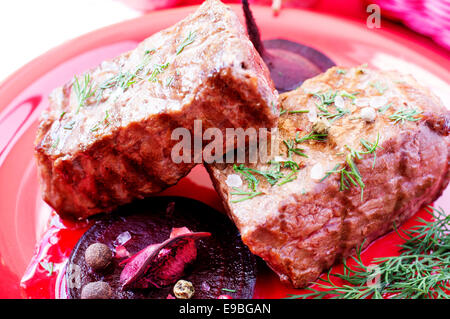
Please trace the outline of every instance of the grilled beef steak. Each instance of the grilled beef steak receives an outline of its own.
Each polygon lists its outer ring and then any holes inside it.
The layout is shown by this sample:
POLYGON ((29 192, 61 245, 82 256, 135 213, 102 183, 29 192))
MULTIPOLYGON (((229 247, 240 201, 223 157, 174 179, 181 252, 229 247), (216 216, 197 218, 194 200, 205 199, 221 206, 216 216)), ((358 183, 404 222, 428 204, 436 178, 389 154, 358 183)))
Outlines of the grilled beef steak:
POLYGON ((423 205, 436 199, 448 184, 450 151, 449 112, 430 91, 422 87, 411 77, 392 72, 375 71, 362 67, 349 69, 332 68, 323 74, 308 80, 299 88, 280 96, 282 110, 279 123, 279 152, 271 163, 241 164, 222 166, 218 164, 207 167, 229 214, 241 232, 243 241, 253 253, 263 258, 284 282, 289 282, 296 287, 302 287, 315 280, 323 271, 350 254, 364 242, 364 246, 409 218, 423 205))
POLYGON ((226 128, 275 127, 278 117, 277 104, 278 96, 269 76, 269 71, 249 40, 236 15, 219 1, 208 0, 194 13, 175 25, 146 39, 134 50, 104 63, 53 92, 50 98, 50 107, 42 116, 36 140, 36 155, 44 199, 63 217, 84 218, 97 213, 110 211, 117 206, 155 193, 175 183, 189 172, 195 163, 174 163, 171 158, 172 147, 180 141, 171 139, 171 133, 176 128, 186 128, 193 134, 194 120, 201 120, 203 131, 211 127, 218 128, 224 132, 226 128))

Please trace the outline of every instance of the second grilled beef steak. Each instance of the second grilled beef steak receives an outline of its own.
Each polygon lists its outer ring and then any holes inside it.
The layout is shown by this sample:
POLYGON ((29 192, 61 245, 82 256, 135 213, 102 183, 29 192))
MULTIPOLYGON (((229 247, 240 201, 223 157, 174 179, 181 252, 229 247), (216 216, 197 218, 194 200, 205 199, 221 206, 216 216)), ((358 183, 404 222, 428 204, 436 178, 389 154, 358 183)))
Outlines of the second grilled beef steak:
POLYGON ((282 281, 289 282, 296 287, 302 287, 313 281, 325 270, 365 242, 365 247, 372 241, 412 216, 424 204, 430 203, 438 197, 449 182, 450 139, 449 132, 449 112, 434 95, 410 77, 393 72, 379 72, 362 68, 332 68, 322 75, 308 80, 299 88, 280 96, 282 111, 279 124, 279 152, 271 163, 239 164, 226 166, 212 165, 208 167, 216 188, 222 198, 228 213, 240 230, 243 241, 253 253, 263 258, 280 277, 282 281))
POLYGON ((208 0, 194 13, 175 25, 154 35, 140 43, 136 49, 104 63, 53 92, 51 96, 49 110, 42 115, 36 141, 36 155, 44 199, 63 217, 84 218, 96 213, 107 212, 120 205, 155 193, 175 183, 189 172, 195 163, 174 163, 171 158, 171 149, 178 141, 170 139, 173 129, 183 127, 193 131, 194 120, 201 120, 203 130, 213 126, 223 131, 227 128, 275 127, 278 116, 276 106, 278 97, 271 80, 267 68, 249 40, 235 13, 219 1, 208 0))

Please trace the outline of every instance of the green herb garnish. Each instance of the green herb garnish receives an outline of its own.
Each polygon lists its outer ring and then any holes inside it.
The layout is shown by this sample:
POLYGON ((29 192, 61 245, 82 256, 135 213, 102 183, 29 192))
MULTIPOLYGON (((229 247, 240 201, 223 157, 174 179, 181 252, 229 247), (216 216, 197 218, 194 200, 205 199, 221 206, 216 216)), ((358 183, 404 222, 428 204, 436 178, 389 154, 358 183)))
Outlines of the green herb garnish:
POLYGON ((403 240, 403 244, 399 245, 401 254, 399 256, 374 258, 370 266, 362 262, 361 253, 364 243, 356 250, 356 256, 350 256, 355 265, 350 265, 344 258, 343 262, 344 270, 342 274, 332 274, 330 269, 325 279, 319 278, 316 284, 318 289, 311 287, 304 288, 310 292, 302 295, 289 295, 289 299, 304 298, 366 299, 450 299, 449 283, 450 279, 450 238, 449 234, 450 214, 446 214, 443 210, 429 206, 424 210, 431 215, 432 221, 428 222, 420 217, 416 220, 421 223, 405 231, 399 231, 394 224, 394 229, 403 240), (336 278, 344 283, 339 285, 331 279, 336 278))
POLYGON ((371 82, 370 85, 371 86, 375 88, 381 95, 385 93, 384 92, 388 89, 388 87, 387 85, 383 85, 380 81, 375 81, 377 82, 371 82))
POLYGON ((42 261, 44 262, 40 262, 40 265, 48 272, 47 276, 51 276, 53 274, 54 268, 54 263, 52 262, 46 262, 42 261))
POLYGON ((227 292, 235 293, 236 291, 237 290, 225 288, 223 288, 220 290, 227 292))
POLYGON ((379 112, 383 114, 384 113, 391 107, 392 103, 393 102, 389 103, 383 107, 378 109, 378 113, 379 112))
POLYGON ((95 91, 91 82, 91 77, 89 73, 86 73, 82 82, 81 84, 79 80, 75 75, 75 79, 73 85, 73 89, 75 94, 76 94, 78 101, 78 106, 76 112, 77 113, 79 112, 80 108, 85 106, 87 102, 88 99, 94 95, 95 91))
POLYGON ((424 112, 412 108, 408 109, 406 108, 400 110, 389 116, 389 120, 390 118, 396 125, 399 121, 402 125, 405 121, 419 121, 421 117, 414 117, 421 114, 424 112))
POLYGON ((196 32, 189 32, 189 34, 188 35, 178 47, 176 53, 176 55, 178 55, 183 51, 185 47, 191 44, 195 41, 196 37, 196 32))
POLYGON ((309 157, 304 153, 304 150, 296 147, 296 140, 294 139, 290 139, 286 140, 283 140, 283 142, 287 148, 288 154, 288 158, 290 159, 292 158, 292 154, 294 153, 300 156, 307 157, 309 157))
POLYGON ((104 116, 103 120, 99 121, 94 127, 89 130, 92 132, 96 132, 104 122, 106 127, 110 125, 110 122, 108 121, 109 117, 109 113, 107 109, 105 112, 105 118, 104 116))
POLYGON ((237 195, 246 196, 237 200, 233 200, 230 202, 235 203, 241 202, 246 200, 251 199, 259 195, 263 194, 262 192, 258 192, 253 190, 249 191, 245 191, 235 187, 232 188, 236 191, 234 192, 229 193, 232 195, 237 195))
POLYGON ((327 134, 320 134, 312 132, 311 132, 304 136, 300 138, 298 137, 299 133, 300 132, 297 132, 295 140, 296 143, 301 143, 306 141, 309 140, 323 141, 327 138, 327 134))
POLYGON ((154 68, 148 80, 151 82, 155 82, 157 81, 156 77, 166 69, 168 68, 169 64, 169 62, 168 62, 164 64, 156 64, 155 63, 154 68))
POLYGON ((330 121, 331 123, 339 119, 345 115, 350 113, 350 110, 347 110, 340 107, 336 106, 335 101, 336 96, 340 96, 349 98, 353 100, 356 99, 355 94, 352 94, 345 91, 336 91, 330 90, 326 92, 310 93, 311 94, 319 99, 319 103, 315 102, 316 106, 321 113, 318 113, 319 116, 324 117, 330 121), (334 112, 330 111, 327 107, 334 103, 335 110, 334 112))
POLYGON ((372 167, 373 169, 375 165, 376 155, 376 150, 382 146, 379 146, 380 136, 381 135, 377 134, 377 140, 373 143, 369 142, 363 139, 359 141, 366 150, 364 151, 359 151, 352 148, 347 145, 344 146, 351 152, 346 155, 346 162, 343 164, 338 164, 330 171, 326 172, 325 176, 321 180, 321 182, 334 173, 340 174, 340 191, 348 190, 352 186, 360 187, 361 191, 361 202, 363 199, 365 185, 363 181, 362 177, 354 161, 356 159, 362 159, 363 155, 370 154, 374 154, 374 159, 372 167))

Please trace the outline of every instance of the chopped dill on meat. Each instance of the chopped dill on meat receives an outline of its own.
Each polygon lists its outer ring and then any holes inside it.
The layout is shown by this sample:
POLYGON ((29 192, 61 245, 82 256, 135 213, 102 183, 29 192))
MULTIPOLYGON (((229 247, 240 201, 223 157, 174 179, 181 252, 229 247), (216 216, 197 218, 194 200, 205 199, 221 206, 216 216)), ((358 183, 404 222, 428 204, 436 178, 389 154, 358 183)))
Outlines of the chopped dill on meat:
POLYGON ((236 191, 231 193, 231 195, 236 195, 247 196, 230 202, 234 203, 246 200, 262 194, 262 192, 256 191, 260 181, 257 176, 264 178, 272 187, 276 185, 281 186, 296 179, 295 173, 299 170, 299 165, 291 159, 287 159, 286 161, 278 161, 272 160, 267 163, 271 165, 269 170, 258 170, 247 167, 243 164, 238 165, 234 164, 233 167, 234 171, 242 175, 248 184, 249 191, 244 191, 235 187, 232 188, 236 191), (281 170, 281 168, 287 168, 291 171, 286 175, 281 170))
POLYGON ((282 179, 278 184, 278 186, 281 186, 296 179, 297 177, 295 173, 297 172, 295 171, 290 172, 284 179, 282 179))
POLYGON ((78 106, 76 112, 77 113, 79 112, 80 108, 85 106, 87 102, 88 99, 94 95, 95 91, 93 87, 93 83, 91 81, 91 77, 89 73, 85 73, 83 80, 80 84, 79 78, 75 76, 73 86, 73 90, 77 97, 78 102, 78 106))
POLYGON ((232 189, 236 191, 234 192, 229 193, 232 195, 237 195, 246 196, 239 199, 230 201, 233 203, 236 203, 241 202, 246 200, 251 199, 259 195, 263 194, 262 192, 258 192, 253 190, 251 191, 245 191, 240 189, 236 187, 232 187, 234 188, 232 189))
POLYGON ((149 78, 148 81, 152 82, 156 82, 157 80, 157 76, 161 73, 166 69, 168 68, 169 64, 169 62, 164 63, 166 64, 155 64, 152 73, 151 73, 149 78))
POLYGON ((112 89, 118 87, 125 91, 139 80, 143 80, 146 74, 141 74, 150 62, 151 56, 157 49, 154 49, 145 51, 143 61, 135 68, 133 72, 120 70, 119 72, 103 82, 98 86, 98 90, 96 95, 97 105, 103 97, 103 94, 106 89, 112 89))
POLYGON ((383 114, 384 113, 391 107, 392 103, 393 102, 389 103, 383 107, 378 109, 378 113, 379 112, 383 114))
POLYGON ((325 134, 320 134, 313 132, 311 132, 307 134, 300 138, 299 136, 298 138, 299 133, 298 131, 295 138, 295 142, 297 143, 301 143, 306 141, 309 140, 324 141, 327 137, 329 135, 325 134))
POLYGON ((423 113, 423 112, 416 109, 410 108, 405 108, 400 110, 389 116, 389 120, 390 119, 396 124, 400 122, 402 124, 406 121, 419 121, 421 117, 414 117, 423 113))
POLYGON ((195 41, 196 37, 196 32, 194 32, 190 31, 188 35, 178 47, 176 53, 176 55, 178 55, 183 51, 185 47, 191 44, 195 41))
POLYGON ((42 261, 44 262, 40 262, 41 267, 45 269, 47 272, 47 276, 51 276, 54 272, 54 263, 52 262, 46 262, 42 261))
POLYGON ((89 130, 92 132, 96 132, 104 122, 106 127, 110 125, 110 122, 108 121, 109 115, 109 113, 107 109, 105 112, 105 118, 104 116, 103 120, 99 121, 94 127, 89 130))
POLYGON ((370 86, 371 86, 376 89, 379 93, 379 94, 383 95, 388 88, 388 86, 381 83, 381 81, 376 81, 374 82, 370 82, 370 86))
POLYGON ((288 114, 294 114, 309 113, 309 110, 294 110, 290 111, 282 109, 281 108, 279 115, 288 114))
POLYGON ((360 139, 360 142, 366 150, 364 151, 359 151, 354 149, 347 145, 344 146, 351 151, 347 154, 345 164, 338 164, 330 171, 326 172, 325 176, 320 180, 321 182, 328 178, 331 174, 336 173, 340 175, 340 191, 348 190, 352 185, 361 189, 361 201, 363 201, 363 197, 365 185, 363 181, 362 177, 355 163, 355 159, 362 159, 363 155, 370 154, 374 154, 374 158, 372 166, 372 170, 375 166, 376 156, 376 150, 383 147, 379 146, 380 136, 378 133, 377 136, 376 142, 372 143, 364 139, 360 139))
POLYGON ((296 145, 296 140, 294 139, 286 139, 288 140, 283 140, 283 142, 287 148, 288 154, 288 158, 290 159, 292 158, 292 154, 294 153, 300 156, 307 157, 309 157, 304 153, 304 149, 297 148, 296 145))
POLYGON ((165 82, 166 87, 170 87, 175 77, 173 74, 172 76, 169 76, 166 80, 166 84, 165 82))
POLYGON ((60 137, 58 136, 55 141, 51 146, 51 148, 57 148, 60 140, 60 137))
POLYGON ((339 119, 345 115, 351 113, 350 110, 345 109, 335 104, 335 100, 337 96, 349 98, 353 100, 356 99, 355 94, 352 94, 345 91, 337 91, 329 90, 325 92, 308 93, 319 99, 319 103, 316 102, 315 104, 319 111, 318 116, 324 117, 332 123, 333 122, 339 119), (329 110, 328 107, 332 105, 334 103, 335 112, 329 110))

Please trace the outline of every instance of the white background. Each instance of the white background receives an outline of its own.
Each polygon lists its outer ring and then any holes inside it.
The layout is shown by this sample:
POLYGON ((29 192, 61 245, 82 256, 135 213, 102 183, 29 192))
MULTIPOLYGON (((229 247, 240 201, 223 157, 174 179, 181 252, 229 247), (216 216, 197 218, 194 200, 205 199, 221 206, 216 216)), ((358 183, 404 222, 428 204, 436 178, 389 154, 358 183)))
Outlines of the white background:
POLYGON ((111 24, 139 16, 141 13, 128 7, 116 0, 0 0, 0 82, 13 72, 28 62, 56 46, 68 40, 97 29, 111 24))

